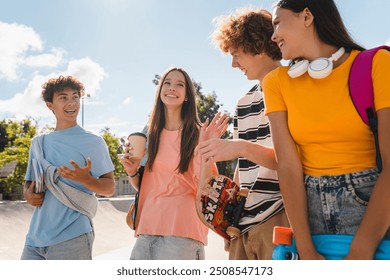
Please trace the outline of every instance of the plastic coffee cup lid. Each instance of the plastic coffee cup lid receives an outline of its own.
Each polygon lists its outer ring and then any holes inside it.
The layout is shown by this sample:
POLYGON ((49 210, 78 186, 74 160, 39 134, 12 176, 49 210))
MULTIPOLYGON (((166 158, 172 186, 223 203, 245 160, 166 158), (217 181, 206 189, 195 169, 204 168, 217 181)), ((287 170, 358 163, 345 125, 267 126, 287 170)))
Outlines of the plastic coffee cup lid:
POLYGON ((147 138, 147 137, 144 133, 140 132, 133 132, 135 133, 131 133, 128 137, 135 136, 143 136, 141 137, 147 138))

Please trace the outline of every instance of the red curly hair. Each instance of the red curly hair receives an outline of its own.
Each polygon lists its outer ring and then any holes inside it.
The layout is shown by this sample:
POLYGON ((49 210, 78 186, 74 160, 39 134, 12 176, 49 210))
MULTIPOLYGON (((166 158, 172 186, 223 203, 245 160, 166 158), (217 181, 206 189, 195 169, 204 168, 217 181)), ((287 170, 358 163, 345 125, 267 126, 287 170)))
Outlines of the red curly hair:
POLYGON ((271 40, 271 37, 274 31, 272 23, 272 15, 269 11, 262 9, 256 9, 242 8, 229 15, 224 17, 219 17, 214 20, 217 28, 212 35, 212 39, 216 46, 224 53, 228 53, 230 49, 236 49, 241 48, 246 53, 256 55, 264 52, 274 60, 281 60, 282 56, 279 48, 276 43, 271 40))

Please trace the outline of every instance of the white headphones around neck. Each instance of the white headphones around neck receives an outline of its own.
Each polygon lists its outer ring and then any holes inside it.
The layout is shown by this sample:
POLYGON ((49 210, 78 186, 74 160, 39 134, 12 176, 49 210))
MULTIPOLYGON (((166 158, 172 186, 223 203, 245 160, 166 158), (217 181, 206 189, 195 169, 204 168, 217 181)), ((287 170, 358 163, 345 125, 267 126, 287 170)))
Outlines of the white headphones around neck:
POLYGON ((342 47, 333 54, 329 58, 321 57, 310 62, 307 60, 302 60, 297 62, 288 69, 288 74, 291 78, 295 78, 300 76, 307 72, 308 72, 309 76, 316 79, 321 79, 327 77, 332 72, 333 68, 333 61, 337 61, 345 52, 345 49, 342 47))

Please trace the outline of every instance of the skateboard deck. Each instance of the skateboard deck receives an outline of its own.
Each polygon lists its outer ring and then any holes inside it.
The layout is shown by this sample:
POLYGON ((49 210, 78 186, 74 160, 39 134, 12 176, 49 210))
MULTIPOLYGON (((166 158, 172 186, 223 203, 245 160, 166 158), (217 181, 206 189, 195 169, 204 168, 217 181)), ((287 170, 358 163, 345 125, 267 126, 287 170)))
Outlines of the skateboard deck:
POLYGON ((202 222, 219 235, 228 240, 229 240, 234 236, 239 236, 241 231, 237 228, 239 220, 242 216, 243 209, 246 199, 247 191, 240 191, 239 186, 228 177, 221 175, 215 175, 208 179, 205 184, 198 189, 196 201, 196 207, 198 215, 202 222))

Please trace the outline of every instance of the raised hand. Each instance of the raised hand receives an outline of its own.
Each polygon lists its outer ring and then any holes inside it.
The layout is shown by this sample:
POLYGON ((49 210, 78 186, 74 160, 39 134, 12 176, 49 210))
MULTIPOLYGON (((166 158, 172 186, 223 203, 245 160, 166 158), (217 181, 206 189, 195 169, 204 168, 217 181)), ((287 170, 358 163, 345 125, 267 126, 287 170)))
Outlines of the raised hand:
POLYGON ((202 126, 200 133, 200 138, 199 143, 195 149, 195 153, 200 153, 202 160, 209 164, 219 161, 227 160, 219 156, 220 153, 223 153, 221 145, 228 140, 220 139, 220 138, 227 130, 229 118, 225 112, 222 116, 222 113, 218 112, 210 123, 208 119, 202 126), (213 146, 215 150, 213 152, 213 146))
POLYGON ((199 142, 201 142, 212 139, 219 139, 226 131, 228 126, 229 118, 226 113, 222 114, 221 112, 218 112, 214 117, 212 121, 210 122, 208 118, 203 124, 201 128, 200 134, 200 138, 199 142))

